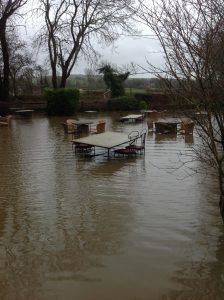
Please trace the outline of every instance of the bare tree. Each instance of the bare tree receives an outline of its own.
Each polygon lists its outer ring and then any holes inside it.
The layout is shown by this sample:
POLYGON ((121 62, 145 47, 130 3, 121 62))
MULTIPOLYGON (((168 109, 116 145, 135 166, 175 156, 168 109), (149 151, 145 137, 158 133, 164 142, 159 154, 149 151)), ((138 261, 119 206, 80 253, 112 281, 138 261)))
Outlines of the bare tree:
POLYGON ((196 123, 201 140, 200 146, 195 150, 198 159, 208 164, 217 172, 219 180, 220 194, 220 201, 219 203, 221 215, 224 221, 224 174, 223 170, 224 162, 224 60, 223 52, 224 46, 224 2, 219 0, 210 0, 206 1, 198 0, 167 0, 153 1, 147 6, 144 1, 140 0, 141 6, 141 10, 137 12, 140 19, 157 37, 163 50, 165 61, 165 66, 160 69, 154 67, 148 62, 147 70, 155 72, 159 78, 163 79, 170 94, 174 97, 179 97, 182 101, 192 104, 197 113, 190 115, 196 123))
POLYGON ((18 12, 18 10, 26 4, 28 0, 0 0, 0 46, 2 54, 3 62, 3 72, 2 70, 3 76, 2 83, 0 93, 0 99, 5 100, 7 100, 9 95, 9 83, 10 71, 9 54, 9 50, 7 38, 7 35, 9 23, 14 15, 18 12))
POLYGON ((85 74, 87 86, 87 90, 93 89, 96 88, 97 84, 96 85, 97 81, 96 83, 97 79, 96 81, 97 77, 97 73, 96 70, 94 70, 90 68, 86 68, 85 70, 85 74))
POLYGON ((52 73, 52 83, 54 88, 66 86, 66 81, 70 75, 73 68, 81 52, 86 58, 92 54, 96 55, 93 44, 93 38, 96 44, 104 42, 109 44, 119 37, 122 31, 133 32, 134 26, 130 23, 132 12, 128 11, 127 6, 134 0, 59 0, 40 0, 41 4, 40 8, 41 12, 44 17, 46 25, 42 27, 42 32, 40 36, 40 41, 42 45, 47 45, 52 73))
POLYGON ((17 85, 19 80, 23 75, 26 68, 34 66, 35 64, 32 58, 32 54, 28 51, 28 47, 26 43, 20 39, 16 32, 14 28, 7 36, 8 47, 9 55, 9 62, 11 85, 14 96, 17 96, 18 89, 17 85))

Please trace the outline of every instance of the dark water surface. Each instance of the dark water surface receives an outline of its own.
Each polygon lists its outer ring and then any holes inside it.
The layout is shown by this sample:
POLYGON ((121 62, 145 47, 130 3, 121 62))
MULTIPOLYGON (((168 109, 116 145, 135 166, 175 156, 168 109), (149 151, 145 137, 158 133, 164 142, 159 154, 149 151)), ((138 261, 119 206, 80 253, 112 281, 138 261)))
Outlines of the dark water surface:
MULTIPOLYGON (((37 300, 59 299, 72 300, 162 300, 177 299, 218 300, 224 299, 224 231, 219 214, 218 205, 217 183, 213 177, 195 173, 189 168, 198 169, 200 162, 192 162, 180 168, 182 162, 191 160, 192 146, 196 136, 167 136, 148 133, 145 156, 126 159, 112 159, 108 161, 105 157, 85 158, 74 153, 70 144, 71 136, 64 134, 61 124, 62 118, 48 118, 44 116, 34 116, 32 120, 13 119, 10 127, 0 127, 0 299, 37 300)), ((139 130, 147 124, 123 124, 116 121, 117 115, 83 115, 79 116, 81 120, 85 118, 104 118, 107 122, 107 130, 128 131, 139 130)))

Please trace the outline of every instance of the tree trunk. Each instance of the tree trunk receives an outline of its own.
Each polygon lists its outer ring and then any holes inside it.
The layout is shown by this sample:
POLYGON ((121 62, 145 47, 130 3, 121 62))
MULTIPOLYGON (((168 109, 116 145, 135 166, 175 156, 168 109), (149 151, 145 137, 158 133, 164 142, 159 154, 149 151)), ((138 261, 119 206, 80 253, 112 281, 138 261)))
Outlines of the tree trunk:
POLYGON ((9 93, 10 83, 9 79, 10 73, 9 57, 8 46, 6 38, 6 21, 2 20, 2 22, 0 22, 0 41, 2 53, 3 61, 3 85, 1 91, 0 97, 2 101, 7 101, 9 97, 9 93))
POLYGON ((57 89, 58 86, 57 81, 57 75, 56 68, 52 63, 52 85, 54 89, 57 89))
POLYGON ((17 92, 16 77, 15 76, 11 76, 13 90, 14 92, 14 96, 17 97, 17 92))
POLYGON ((60 86, 60 88, 65 88, 66 87, 66 83, 67 79, 66 72, 64 71, 63 70, 62 74, 60 86))
POLYGON ((220 213, 224 224, 224 184, 223 180, 224 182, 224 177, 222 163, 220 163, 218 169, 219 188, 220 192, 220 193, 219 203, 220 213))
POLYGON ((219 203, 220 213, 223 221, 224 223, 224 195, 220 195, 220 199, 219 203))

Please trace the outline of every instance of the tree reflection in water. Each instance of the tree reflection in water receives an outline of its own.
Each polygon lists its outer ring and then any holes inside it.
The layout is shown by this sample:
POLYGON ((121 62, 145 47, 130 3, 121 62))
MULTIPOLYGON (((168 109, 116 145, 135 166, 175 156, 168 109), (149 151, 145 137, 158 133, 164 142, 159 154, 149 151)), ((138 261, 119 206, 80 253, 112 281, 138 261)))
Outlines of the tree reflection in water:
MULTIPOLYGON (((184 142, 184 136, 171 137, 167 136, 156 138, 154 132, 148 135, 145 157, 130 159, 108 160, 103 157, 87 159, 77 156, 72 150, 70 140, 65 138, 60 119, 54 118, 36 117, 31 123, 13 120, 11 129, 2 129, 0 136, 0 166, 1 170, 0 195, 0 300, 38 300, 61 299, 96 300, 108 299, 127 300, 196 299, 221 300, 223 293, 223 258, 224 236, 223 227, 218 225, 219 213, 213 198, 210 204, 208 200, 210 194, 214 195, 215 191, 209 185, 212 180, 203 180, 200 173, 198 177, 190 177, 186 180, 176 180, 183 177, 184 170, 178 168, 180 151, 189 153, 192 147, 184 142), (178 175, 174 174, 173 168, 178 175), (196 181, 201 180, 201 184, 196 181)), ((129 124, 125 129, 129 131, 143 124, 129 124)), ((118 128, 121 124, 111 119, 109 123, 118 128)))
POLYGON ((171 279, 178 284, 178 289, 168 291, 161 299, 166 300, 222 300, 224 293, 224 227, 216 206, 218 194, 216 196, 216 183, 211 175, 206 186, 204 186, 204 191, 201 196, 201 214, 199 217, 199 223, 197 227, 195 227, 195 236, 191 243, 191 247, 186 258, 185 264, 183 261, 177 266, 178 270, 171 279))
POLYGON ((216 257, 208 263, 206 258, 199 261, 195 261, 190 265, 186 263, 186 267, 184 268, 182 267, 175 275, 173 279, 180 284, 179 291, 172 291, 162 297, 162 300, 202 300, 223 300, 224 290, 224 232, 222 227, 220 230, 222 232, 218 239, 216 253, 216 257))

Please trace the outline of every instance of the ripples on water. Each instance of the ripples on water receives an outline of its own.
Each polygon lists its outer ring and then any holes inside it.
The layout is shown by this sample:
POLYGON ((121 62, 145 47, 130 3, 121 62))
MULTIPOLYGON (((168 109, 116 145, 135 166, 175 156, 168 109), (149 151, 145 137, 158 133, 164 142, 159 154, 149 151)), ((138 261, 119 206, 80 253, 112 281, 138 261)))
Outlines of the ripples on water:
MULTIPOLYGON (((0 127, 0 166, 1 170, 0 193, 0 299, 56 299, 99 300, 192 299, 223 300, 224 270, 224 231, 219 217, 217 187, 214 178, 193 173, 190 168, 197 169, 200 163, 192 162, 181 167, 182 163, 190 160, 194 136, 165 136, 148 133, 145 157, 137 158, 108 160, 104 157, 84 158, 74 153, 70 144, 71 137, 64 135, 59 118, 34 117, 30 120, 14 119, 10 128, 0 127)), ((129 132, 134 129, 140 129, 146 124, 120 124, 113 117, 103 115, 107 122, 107 129, 129 132)))

